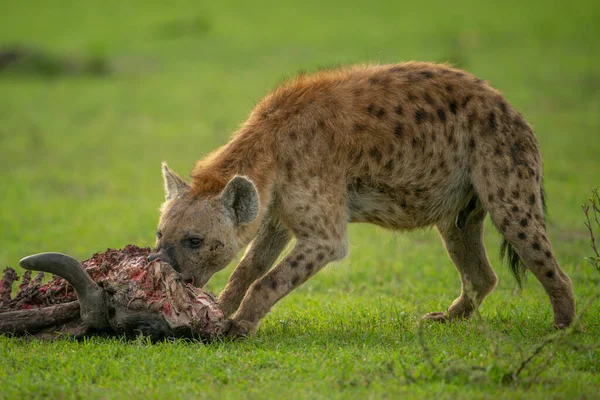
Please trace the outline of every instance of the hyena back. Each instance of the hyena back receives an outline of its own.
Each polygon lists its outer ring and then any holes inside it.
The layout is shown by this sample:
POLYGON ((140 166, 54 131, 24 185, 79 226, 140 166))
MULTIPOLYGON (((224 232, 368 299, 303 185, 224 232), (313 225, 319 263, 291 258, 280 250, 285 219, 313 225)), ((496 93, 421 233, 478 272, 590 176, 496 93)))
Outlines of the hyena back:
POLYGON ((329 263, 347 255, 347 222, 367 222, 398 231, 436 225, 462 280, 462 292, 446 312, 431 313, 425 317, 441 321, 469 316, 498 282, 487 258, 482 240, 483 222, 487 212, 505 239, 517 277, 520 263, 529 269, 543 285, 553 306, 555 327, 569 326, 575 313, 570 279, 559 267, 546 234, 542 180, 542 160, 533 130, 499 92, 483 81, 449 66, 426 63, 407 63, 393 65, 359 66, 300 76, 280 87, 260 102, 230 142, 195 165, 190 185, 163 166, 168 201, 162 207, 155 257, 162 257, 202 285, 217 271, 225 267, 238 250, 251 243, 218 300, 225 313, 232 316, 231 335, 245 335, 253 331, 274 304, 329 263), (274 261, 293 236, 297 240, 291 251, 272 269, 274 261))

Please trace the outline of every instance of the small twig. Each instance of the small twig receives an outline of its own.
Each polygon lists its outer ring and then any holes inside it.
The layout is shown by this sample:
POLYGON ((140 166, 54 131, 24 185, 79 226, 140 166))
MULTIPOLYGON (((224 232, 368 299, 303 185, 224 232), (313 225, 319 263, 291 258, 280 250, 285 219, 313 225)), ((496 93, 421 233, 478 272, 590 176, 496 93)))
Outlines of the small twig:
MULTIPOLYGON (((591 199, 590 199, 594 216, 594 219, 598 228, 600 228, 600 221, 598 216, 600 213, 600 190, 597 188, 593 190, 593 191, 591 199)), ((594 250, 597 256, 600 256, 598 251, 596 247, 594 247, 594 250)))
POLYGON ((529 381, 527 385, 527 389, 528 389, 537 381, 540 376, 546 369, 554 358, 555 356, 554 354, 550 354, 550 355, 544 363, 538 368, 536 373, 534 375, 529 381))
POLYGON ((595 245, 595 238, 590 218, 589 213, 590 208, 587 204, 583 204, 582 207, 584 213, 586 218, 585 225, 588 229, 590 237, 590 243, 592 248, 598 257, 599 255, 595 245))
POLYGON ((553 342, 557 340, 557 336, 561 333, 555 334, 548 337, 542 342, 537 345, 532 353, 524 360, 521 363, 517 370, 511 374, 515 386, 518 386, 519 382, 519 376, 523 371, 528 364, 539 355, 546 346, 553 342))
POLYGON ((598 214, 600 214, 600 191, 597 187, 593 192, 593 197, 595 194, 595 197, 596 198, 592 197, 592 206, 594 211, 594 215, 597 226, 600 228, 600 221, 598 217, 598 214))
MULTIPOLYGON (((538 356, 546 346, 552 343, 566 343, 572 347, 576 347, 572 344, 568 343, 565 339, 571 336, 578 328, 580 324, 580 321, 600 295, 600 294, 595 294, 575 317, 569 328, 549 336, 535 347, 532 353, 524 360, 520 364, 516 371, 511 374, 515 386, 518 386, 519 382, 518 378, 528 364, 538 356)), ((598 343, 592 346, 600 347, 600 343, 598 343)))
POLYGON ((584 223, 588 229, 590 237, 590 245, 596 256, 586 257, 586 258, 592 265, 595 268, 600 272, 600 252, 598 249, 592 221, 593 219, 600 230, 600 220, 599 216, 600 212, 600 192, 596 187, 592 193, 588 200, 590 204, 583 204, 582 207, 586 220, 584 223), (593 218, 589 215, 593 213, 593 218))

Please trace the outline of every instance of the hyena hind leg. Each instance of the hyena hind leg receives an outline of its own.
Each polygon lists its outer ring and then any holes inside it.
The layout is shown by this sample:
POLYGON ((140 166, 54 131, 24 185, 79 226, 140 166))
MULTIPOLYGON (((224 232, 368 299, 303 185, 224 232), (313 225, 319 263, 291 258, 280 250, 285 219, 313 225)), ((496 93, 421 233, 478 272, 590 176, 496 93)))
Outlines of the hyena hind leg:
POLYGON ((483 243, 483 224, 486 214, 480 202, 475 198, 475 207, 466 218, 466 224, 455 222, 454 220, 441 223, 437 226, 449 255, 458 270, 462 283, 461 294, 451 305, 447 311, 429 313, 423 317, 428 320, 445 321, 461 318, 469 318, 482 301, 494 288, 497 282, 497 278, 488 261, 483 243))
POLYGON ((575 308, 571 280, 559 267, 546 234, 544 194, 541 184, 541 172, 539 156, 522 153, 522 157, 527 156, 531 165, 536 168, 531 168, 528 175, 522 168, 518 170, 518 178, 511 176, 507 179, 499 169, 492 169, 493 177, 503 177, 490 179, 486 178, 485 167, 474 175, 476 189, 485 209, 489 212, 492 221, 502 234, 509 245, 508 249, 513 250, 518 257, 510 257, 511 267, 518 272, 519 263, 531 271, 543 286, 550 300, 554 314, 554 325, 558 328, 564 328, 570 325, 575 316, 575 308))
POLYGON ((528 204, 514 205, 510 208, 506 207, 490 207, 489 211, 493 222, 513 248, 524 266, 531 271, 540 282, 548 295, 554 312, 554 327, 561 329, 570 325, 575 316, 575 308, 571 280, 561 269, 553 253, 551 245, 547 237, 546 232, 541 201, 536 195, 530 195, 528 204))

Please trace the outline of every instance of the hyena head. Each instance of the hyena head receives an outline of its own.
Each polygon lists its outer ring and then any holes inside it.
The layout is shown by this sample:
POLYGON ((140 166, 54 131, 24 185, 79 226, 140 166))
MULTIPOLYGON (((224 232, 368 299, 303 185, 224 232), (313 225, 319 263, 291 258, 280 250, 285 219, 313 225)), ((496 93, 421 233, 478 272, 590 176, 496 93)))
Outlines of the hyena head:
POLYGON ((186 279, 193 279, 195 286, 203 287, 213 274, 227 266, 239 249, 237 238, 240 227, 251 222, 256 218, 259 208, 259 199, 257 190, 253 183, 245 177, 237 176, 231 179, 221 193, 211 196, 196 195, 185 181, 163 164, 162 170, 165 186, 166 200, 162 207, 156 237, 156 248, 149 257, 149 261, 159 258, 168 263, 186 279))

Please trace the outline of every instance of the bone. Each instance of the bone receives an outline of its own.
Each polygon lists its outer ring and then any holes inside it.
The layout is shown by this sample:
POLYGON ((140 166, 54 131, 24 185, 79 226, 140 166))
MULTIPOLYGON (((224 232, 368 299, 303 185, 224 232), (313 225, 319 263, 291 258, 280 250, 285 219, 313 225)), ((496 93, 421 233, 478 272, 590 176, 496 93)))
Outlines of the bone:
POLYGON ((46 327, 60 324, 77 318, 80 312, 80 303, 74 300, 73 302, 35 309, 23 310, 2 313, 2 318, 0 318, 0 332, 7 333, 16 333, 25 332, 32 333, 46 327))
POLYGON ((79 262, 73 258, 67 255, 59 253, 40 253, 23 258, 20 262, 21 267, 30 270, 49 272, 64 278, 73 286, 77 294, 81 308, 80 312, 83 322, 88 326, 92 328, 102 329, 110 326, 106 315, 106 300, 104 290, 94 282, 79 262))

